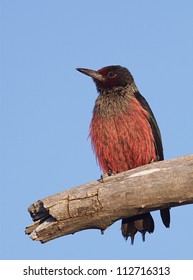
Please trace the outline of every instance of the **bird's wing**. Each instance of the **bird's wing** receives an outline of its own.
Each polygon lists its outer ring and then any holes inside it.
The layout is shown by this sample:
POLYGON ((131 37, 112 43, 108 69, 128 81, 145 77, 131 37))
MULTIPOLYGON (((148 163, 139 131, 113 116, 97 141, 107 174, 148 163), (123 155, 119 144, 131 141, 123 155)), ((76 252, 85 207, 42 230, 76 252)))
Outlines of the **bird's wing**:
POLYGON ((151 126, 153 134, 155 141, 155 146, 158 159, 159 160, 163 160, 164 158, 163 153, 163 149, 161 135, 158 125, 151 109, 148 103, 144 97, 138 92, 140 91, 136 91, 134 94, 136 98, 140 103, 145 110, 149 113, 149 118, 148 120, 151 126))

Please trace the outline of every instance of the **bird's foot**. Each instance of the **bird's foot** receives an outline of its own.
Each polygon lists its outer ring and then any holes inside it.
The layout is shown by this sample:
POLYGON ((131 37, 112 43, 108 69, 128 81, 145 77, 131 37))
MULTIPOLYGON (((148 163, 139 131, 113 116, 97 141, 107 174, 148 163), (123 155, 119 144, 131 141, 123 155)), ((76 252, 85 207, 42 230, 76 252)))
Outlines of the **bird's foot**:
POLYGON ((102 183, 104 183, 105 182, 108 177, 109 179, 109 176, 113 176, 117 174, 113 171, 112 170, 108 170, 108 172, 101 175, 100 180, 98 180, 102 183))

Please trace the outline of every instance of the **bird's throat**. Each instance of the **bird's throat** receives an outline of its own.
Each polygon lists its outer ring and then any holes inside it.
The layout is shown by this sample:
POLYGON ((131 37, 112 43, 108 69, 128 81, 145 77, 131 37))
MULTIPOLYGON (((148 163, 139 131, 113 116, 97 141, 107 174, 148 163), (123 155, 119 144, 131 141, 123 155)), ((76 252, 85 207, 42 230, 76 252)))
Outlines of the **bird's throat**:
POLYGON ((129 110, 130 111, 132 103, 135 97, 131 89, 119 87, 117 87, 113 90, 111 89, 110 91, 106 90, 100 90, 100 94, 97 99, 95 105, 93 112, 93 114, 98 116, 102 118, 106 118, 114 116, 117 116, 117 114, 127 114, 129 110))

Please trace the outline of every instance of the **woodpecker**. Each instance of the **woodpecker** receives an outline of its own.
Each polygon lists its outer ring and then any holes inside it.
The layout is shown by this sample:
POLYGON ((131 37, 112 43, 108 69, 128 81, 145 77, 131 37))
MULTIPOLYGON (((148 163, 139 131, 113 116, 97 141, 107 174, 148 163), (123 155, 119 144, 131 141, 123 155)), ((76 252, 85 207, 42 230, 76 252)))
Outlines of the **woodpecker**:
MULTIPOLYGON (((141 95, 130 72, 127 68, 118 65, 114 65, 101 68, 97 71, 83 68, 77 68, 78 71, 92 78, 99 94, 96 100, 90 127, 90 135, 92 146, 96 155, 99 165, 104 174, 116 174, 122 172, 144 165, 148 164, 154 161, 160 161, 164 159, 162 141, 160 131, 158 125, 151 109, 145 98, 141 95)), ((153 233, 154 229, 154 222, 150 213, 146 213, 131 217, 123 218, 121 227, 122 234, 126 240, 130 237, 132 245, 134 242, 135 233, 140 232, 144 242, 146 232, 153 233)), ((170 223, 170 213, 169 208, 160 210, 163 223, 168 229, 170 223)))

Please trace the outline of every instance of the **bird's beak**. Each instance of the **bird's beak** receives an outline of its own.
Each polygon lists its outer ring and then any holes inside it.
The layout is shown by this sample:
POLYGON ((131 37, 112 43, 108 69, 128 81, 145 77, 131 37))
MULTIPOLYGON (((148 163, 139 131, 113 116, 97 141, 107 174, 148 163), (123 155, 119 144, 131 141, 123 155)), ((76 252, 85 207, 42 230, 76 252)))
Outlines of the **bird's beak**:
POLYGON ((76 70, 80 72, 93 78, 94 79, 101 81, 104 81, 104 76, 96 71, 88 69, 82 68, 76 68, 76 70))

